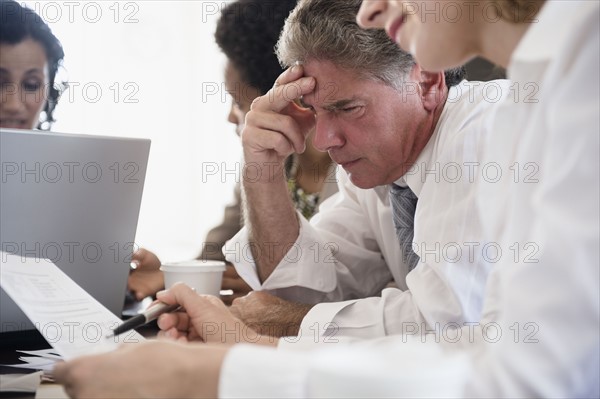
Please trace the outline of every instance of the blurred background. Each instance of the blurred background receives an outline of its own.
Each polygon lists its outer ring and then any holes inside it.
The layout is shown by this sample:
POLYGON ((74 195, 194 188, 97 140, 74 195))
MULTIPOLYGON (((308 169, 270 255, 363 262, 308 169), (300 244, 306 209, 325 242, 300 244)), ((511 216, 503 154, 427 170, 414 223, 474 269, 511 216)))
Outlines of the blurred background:
POLYGON ((59 72, 58 81, 68 81, 69 87, 62 96, 55 114, 57 121, 51 129, 58 132, 149 138, 152 144, 135 244, 155 251, 162 260, 179 260, 193 258, 199 253, 205 233, 222 219, 223 205, 231 201, 241 157, 241 147, 233 126, 227 122, 230 101, 223 84, 224 57, 213 40, 214 29, 221 10, 227 3, 210 1, 26 1, 20 2, 33 9, 45 20, 62 43, 66 54, 63 70, 59 72))

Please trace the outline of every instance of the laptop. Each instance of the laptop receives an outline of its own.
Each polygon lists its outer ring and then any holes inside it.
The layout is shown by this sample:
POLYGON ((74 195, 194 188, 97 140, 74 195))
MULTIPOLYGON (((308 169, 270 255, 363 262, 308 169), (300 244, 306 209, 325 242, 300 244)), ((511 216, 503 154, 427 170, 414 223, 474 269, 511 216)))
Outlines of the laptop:
MULTIPOLYGON (((150 140, 5 129, 0 129, 0 250, 29 258, 49 259, 114 314, 121 315, 124 302, 131 255, 134 249, 134 243, 150 147, 150 140)), ((3 290, 0 294, 0 333, 34 329, 33 325, 3 290)))

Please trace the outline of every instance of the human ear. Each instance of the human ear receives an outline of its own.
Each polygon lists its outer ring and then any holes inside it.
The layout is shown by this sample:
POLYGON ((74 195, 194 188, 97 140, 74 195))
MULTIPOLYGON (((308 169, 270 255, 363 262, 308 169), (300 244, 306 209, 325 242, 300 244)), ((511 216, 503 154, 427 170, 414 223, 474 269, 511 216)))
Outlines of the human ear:
POLYGON ((419 65, 415 65, 411 73, 419 85, 421 101, 425 110, 430 112, 436 109, 444 101, 447 90, 445 82, 444 73, 442 72, 430 72, 422 70, 419 65))

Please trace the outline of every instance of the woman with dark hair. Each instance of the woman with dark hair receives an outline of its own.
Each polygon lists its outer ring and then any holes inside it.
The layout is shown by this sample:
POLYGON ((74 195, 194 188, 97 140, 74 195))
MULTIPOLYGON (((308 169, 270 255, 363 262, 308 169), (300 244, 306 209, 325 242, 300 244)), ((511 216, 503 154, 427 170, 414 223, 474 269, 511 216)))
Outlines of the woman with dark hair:
POLYGON ((54 120, 53 113, 63 88, 55 82, 57 71, 63 60, 64 54, 61 44, 45 22, 33 11, 12 0, 0 0, 0 127, 6 128, 29 129, 40 128, 49 129, 54 120), (43 111, 44 117, 39 118, 43 111))
MULTIPOLYGON (((278 60, 274 49, 286 18, 297 4, 297 0, 238 0, 227 5, 222 11, 215 33, 215 40, 227 58, 225 70, 225 86, 232 99, 228 121, 235 125, 236 132, 239 136, 244 126, 245 117, 254 99, 267 93, 283 70, 278 60)), ((328 154, 317 151, 310 143, 303 154, 291 156, 286 162, 290 194, 297 209, 307 218, 311 218, 317 211, 322 202, 337 191, 335 176, 335 168, 328 154)), ((221 250, 225 243, 235 235, 242 227, 241 197, 239 185, 235 189, 235 202, 225 208, 223 222, 209 231, 198 259, 225 260, 221 250)), ((133 261, 138 267, 131 273, 128 285, 138 299, 154 294, 165 286, 162 274, 158 269, 161 263, 159 258, 152 252, 142 248, 133 255, 133 261)), ((233 266, 228 264, 223 277, 222 290, 232 290, 233 295, 225 295, 221 298, 229 304, 236 298, 247 294, 251 289, 238 275, 233 266)))

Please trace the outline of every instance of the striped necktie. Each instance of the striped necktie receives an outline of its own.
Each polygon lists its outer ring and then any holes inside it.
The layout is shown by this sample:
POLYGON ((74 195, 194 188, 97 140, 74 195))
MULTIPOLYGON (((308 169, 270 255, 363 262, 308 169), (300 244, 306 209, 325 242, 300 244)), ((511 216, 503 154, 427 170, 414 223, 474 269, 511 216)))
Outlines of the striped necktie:
POLYGON ((408 265, 409 271, 412 271, 417 265, 419 258, 417 254, 413 251, 412 245, 414 233, 414 220, 416 207, 418 199, 409 187, 402 187, 395 184, 390 184, 390 199, 392 207, 393 220, 397 235, 403 255, 403 259, 408 265))

